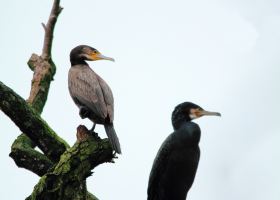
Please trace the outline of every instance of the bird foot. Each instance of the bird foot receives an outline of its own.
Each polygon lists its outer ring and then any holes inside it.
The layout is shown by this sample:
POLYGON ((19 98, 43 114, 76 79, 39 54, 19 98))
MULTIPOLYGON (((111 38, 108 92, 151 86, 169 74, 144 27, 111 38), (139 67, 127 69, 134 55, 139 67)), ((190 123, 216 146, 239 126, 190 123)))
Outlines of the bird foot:
POLYGON ((111 159, 118 159, 117 152, 114 152, 113 154, 113 158, 111 159))
POLYGON ((116 156, 118 154, 114 151, 111 159, 107 161, 110 163, 115 163, 114 159, 115 159, 119 158, 116 156))
POLYGON ((101 139, 98 134, 98 133, 93 130, 89 130, 89 131, 93 137, 97 139, 101 139))

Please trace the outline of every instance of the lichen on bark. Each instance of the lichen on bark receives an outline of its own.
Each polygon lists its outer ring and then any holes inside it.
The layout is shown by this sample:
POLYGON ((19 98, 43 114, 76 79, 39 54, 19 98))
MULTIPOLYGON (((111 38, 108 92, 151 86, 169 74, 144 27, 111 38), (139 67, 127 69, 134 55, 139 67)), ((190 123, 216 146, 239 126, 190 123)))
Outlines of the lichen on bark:
POLYGON ((111 162, 114 157, 110 144, 108 139, 101 139, 92 134, 83 126, 79 126, 77 130, 77 135, 81 132, 88 135, 86 139, 81 141, 77 141, 74 146, 70 148, 62 154, 60 160, 51 172, 46 173, 35 187, 33 192, 30 198, 32 200, 39 199, 43 200, 52 199, 60 200, 75 199, 84 199, 91 194, 87 194, 86 184, 85 182, 87 177, 91 175, 91 169, 102 163, 107 162, 111 162))
POLYGON ((15 141, 12 146, 10 155, 9 156, 13 158, 18 167, 21 167, 29 170, 33 172, 39 176, 42 176, 55 164, 43 154, 35 150, 34 149, 34 143, 27 137, 23 134, 21 134, 15 141))
POLYGON ((42 177, 39 182, 35 187, 31 195, 26 199, 47 199, 67 199, 75 200, 79 199, 84 200, 98 200, 95 196, 87 191, 86 182, 86 178, 91 175, 91 170, 98 165, 105 162, 111 162, 114 156, 108 140, 102 140, 98 137, 90 134, 88 130, 83 126, 79 126, 77 133, 77 142, 71 149, 68 144, 54 132, 48 124, 42 119, 40 115, 47 100, 51 82, 55 74, 56 68, 51 56, 51 50, 53 39, 54 28, 58 17, 62 9, 60 6, 60 0, 54 0, 52 8, 47 24, 43 24, 45 32, 43 47, 41 55, 33 54, 29 60, 28 65, 33 72, 33 76, 30 94, 26 101, 12 90, 0 81, 0 108, 16 125, 24 134, 19 135, 12 145, 10 155, 18 166, 29 170, 42 177), (35 149, 37 145, 44 153, 41 153, 35 149))
POLYGON ((65 151, 68 146, 68 144, 53 131, 48 125, 39 115, 35 110, 26 103, 24 99, 23 99, 11 89, 5 85, 0 81, 0 107, 3 112, 18 126, 20 130, 28 136, 44 153, 49 159, 54 161, 58 161, 61 154, 65 151))

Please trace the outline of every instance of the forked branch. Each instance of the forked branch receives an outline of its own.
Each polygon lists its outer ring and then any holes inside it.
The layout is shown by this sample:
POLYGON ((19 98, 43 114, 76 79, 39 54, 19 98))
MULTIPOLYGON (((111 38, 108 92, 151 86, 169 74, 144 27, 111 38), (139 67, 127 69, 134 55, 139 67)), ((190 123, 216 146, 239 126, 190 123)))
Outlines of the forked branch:
POLYGON ((26 103, 24 99, 23 99, 11 89, 0 82, 0 109, 17 125, 19 129, 27 135, 44 153, 50 160, 54 161, 58 161, 61 154, 65 151, 68 146, 68 144, 55 133, 48 125, 39 115, 35 110, 26 103))
POLYGON ((60 0, 54 0, 54 2, 52 8, 47 24, 42 23, 45 31, 44 42, 42 52, 42 58, 45 60, 51 59, 51 49, 52 45, 54 28, 58 17, 61 12, 63 8, 60 5, 60 0))

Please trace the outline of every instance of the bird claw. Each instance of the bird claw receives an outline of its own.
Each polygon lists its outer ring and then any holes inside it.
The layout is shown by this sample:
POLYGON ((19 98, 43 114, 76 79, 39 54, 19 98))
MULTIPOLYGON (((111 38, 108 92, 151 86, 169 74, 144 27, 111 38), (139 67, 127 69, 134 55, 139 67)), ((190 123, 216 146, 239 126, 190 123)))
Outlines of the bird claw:
POLYGON ((107 162, 111 163, 115 163, 114 158, 115 160, 115 157, 111 159, 107 162))
POLYGON ((91 129, 90 132, 94 138, 100 139, 99 135, 97 135, 99 134, 93 131, 91 129))
POLYGON ((113 154, 113 158, 111 159, 118 159, 117 152, 114 152, 113 154))
POLYGON ((113 151, 112 158, 109 160, 107 161, 110 163, 115 163, 114 159, 118 159, 117 155, 116 157, 117 153, 113 151))

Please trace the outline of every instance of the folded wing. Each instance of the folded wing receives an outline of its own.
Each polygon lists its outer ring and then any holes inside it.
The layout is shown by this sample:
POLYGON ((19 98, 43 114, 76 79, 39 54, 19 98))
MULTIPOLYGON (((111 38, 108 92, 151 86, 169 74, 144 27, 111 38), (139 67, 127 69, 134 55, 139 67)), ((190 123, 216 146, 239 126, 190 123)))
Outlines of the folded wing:
POLYGON ((85 106, 91 110, 96 115, 101 118, 104 119, 106 118, 108 114, 107 107, 101 86, 98 79, 98 75, 92 70, 88 67, 79 68, 75 67, 71 67, 69 71, 68 78, 68 83, 70 94, 73 99, 75 102, 79 107, 84 106, 85 106))

